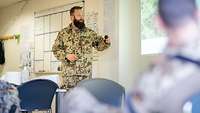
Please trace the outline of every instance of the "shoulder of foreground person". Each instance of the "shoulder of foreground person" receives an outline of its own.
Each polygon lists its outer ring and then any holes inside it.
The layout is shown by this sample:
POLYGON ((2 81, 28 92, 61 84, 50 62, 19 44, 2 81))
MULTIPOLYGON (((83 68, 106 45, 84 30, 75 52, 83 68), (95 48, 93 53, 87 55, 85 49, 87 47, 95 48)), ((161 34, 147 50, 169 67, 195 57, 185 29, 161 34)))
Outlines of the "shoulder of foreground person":
POLYGON ((123 113, 118 109, 113 107, 99 102, 96 98, 85 89, 83 88, 76 88, 70 91, 69 92, 64 98, 65 104, 65 111, 68 113, 89 113, 87 112, 94 113, 123 113), (74 106, 73 108, 70 106, 74 106), (87 104, 84 103, 87 102, 87 104))

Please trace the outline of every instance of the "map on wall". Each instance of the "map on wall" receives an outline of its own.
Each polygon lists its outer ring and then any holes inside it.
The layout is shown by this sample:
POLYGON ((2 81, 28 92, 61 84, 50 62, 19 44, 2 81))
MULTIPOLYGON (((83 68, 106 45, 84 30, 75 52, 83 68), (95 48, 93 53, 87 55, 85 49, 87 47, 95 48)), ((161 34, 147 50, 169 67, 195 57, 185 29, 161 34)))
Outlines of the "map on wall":
POLYGON ((98 23, 97 25, 98 19, 98 14, 99 13, 95 12, 91 11, 93 12, 86 12, 85 15, 85 19, 87 27, 95 31, 96 32, 98 32, 98 23))

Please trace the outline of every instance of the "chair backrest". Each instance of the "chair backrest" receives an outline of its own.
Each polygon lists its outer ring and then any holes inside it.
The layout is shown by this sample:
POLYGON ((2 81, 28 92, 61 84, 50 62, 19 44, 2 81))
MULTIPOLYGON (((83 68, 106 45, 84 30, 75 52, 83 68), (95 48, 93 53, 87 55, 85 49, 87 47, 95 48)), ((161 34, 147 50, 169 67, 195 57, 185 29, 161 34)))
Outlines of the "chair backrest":
POLYGON ((51 108, 51 104, 55 93, 58 86, 57 84, 50 80, 36 79, 38 80, 33 80, 25 83, 18 87, 19 93, 19 97, 21 100, 20 105, 22 110, 31 111, 36 110, 34 109, 43 110, 49 109, 51 108))
POLYGON ((16 105, 12 105, 10 111, 9 109, 9 113, 16 113, 17 106, 16 105))
POLYGON ((107 104, 117 107, 121 107, 123 99, 124 99, 125 93, 125 89, 119 84, 113 81, 105 79, 96 78, 96 79, 85 80, 81 81, 78 85, 78 87, 82 87, 85 88, 94 96, 101 102, 107 104))

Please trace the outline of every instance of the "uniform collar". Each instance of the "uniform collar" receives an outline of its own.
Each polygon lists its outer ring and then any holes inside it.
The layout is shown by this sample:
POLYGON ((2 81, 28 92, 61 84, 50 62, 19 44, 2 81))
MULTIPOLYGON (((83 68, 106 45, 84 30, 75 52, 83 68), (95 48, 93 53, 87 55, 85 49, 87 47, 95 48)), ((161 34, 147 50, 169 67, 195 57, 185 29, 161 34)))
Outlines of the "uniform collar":
POLYGON ((190 58, 196 60, 200 60, 200 54, 198 54, 200 51, 200 40, 198 39, 190 43, 188 43, 185 45, 178 48, 171 48, 168 46, 165 48, 164 53, 164 54, 168 56, 168 55, 170 56, 174 56, 179 55, 190 58))

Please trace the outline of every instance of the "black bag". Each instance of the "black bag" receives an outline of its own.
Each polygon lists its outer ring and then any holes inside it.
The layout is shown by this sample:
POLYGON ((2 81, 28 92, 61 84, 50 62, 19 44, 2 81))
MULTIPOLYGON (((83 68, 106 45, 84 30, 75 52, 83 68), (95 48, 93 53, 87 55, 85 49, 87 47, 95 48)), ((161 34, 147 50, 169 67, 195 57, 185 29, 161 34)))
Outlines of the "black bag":
POLYGON ((0 41, 0 65, 3 65, 5 62, 5 58, 4 45, 3 41, 0 41))

